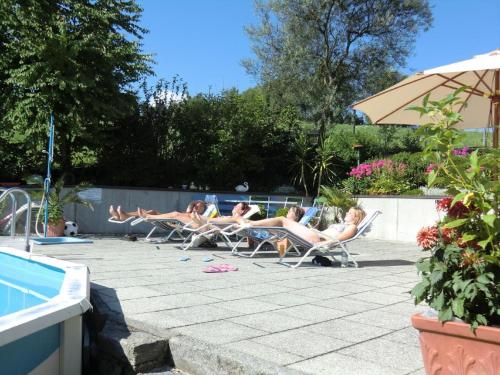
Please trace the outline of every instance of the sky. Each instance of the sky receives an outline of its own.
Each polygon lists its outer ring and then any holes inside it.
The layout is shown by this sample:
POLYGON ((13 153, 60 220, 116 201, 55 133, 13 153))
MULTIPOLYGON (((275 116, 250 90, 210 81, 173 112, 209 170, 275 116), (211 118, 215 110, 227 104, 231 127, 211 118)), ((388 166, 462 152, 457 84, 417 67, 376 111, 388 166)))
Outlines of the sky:
MULTIPOLYGON (((141 25, 149 30, 143 41, 143 48, 146 53, 152 54, 156 64, 152 67, 156 75, 148 80, 152 84, 159 78, 169 79, 178 74, 187 84, 191 95, 201 92, 219 92, 224 89, 235 87, 242 91, 257 84, 254 77, 247 74, 240 61, 252 57, 251 44, 244 30, 245 26, 256 23, 257 19, 254 13, 252 0, 137 0, 143 9, 141 25)), ((485 53, 500 47, 500 0, 432 0, 434 22, 431 29, 418 35, 413 51, 402 73, 408 74, 471 58, 475 55, 485 53)))

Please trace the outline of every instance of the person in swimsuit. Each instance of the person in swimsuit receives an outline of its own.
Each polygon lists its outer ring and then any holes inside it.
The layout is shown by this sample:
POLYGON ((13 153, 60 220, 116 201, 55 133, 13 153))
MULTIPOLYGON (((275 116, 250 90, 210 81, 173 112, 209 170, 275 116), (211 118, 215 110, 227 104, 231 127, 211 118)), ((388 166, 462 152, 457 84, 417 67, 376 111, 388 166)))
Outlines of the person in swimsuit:
POLYGON ((319 232, 313 230, 295 221, 285 217, 279 217, 271 218, 255 221, 240 219, 237 220, 240 225, 245 225, 253 228, 264 227, 283 227, 288 229, 293 233, 312 243, 318 243, 331 241, 331 238, 341 241, 351 238, 357 233, 359 223, 363 220, 366 214, 361 208, 351 207, 345 216, 344 223, 331 225, 326 230, 319 232))

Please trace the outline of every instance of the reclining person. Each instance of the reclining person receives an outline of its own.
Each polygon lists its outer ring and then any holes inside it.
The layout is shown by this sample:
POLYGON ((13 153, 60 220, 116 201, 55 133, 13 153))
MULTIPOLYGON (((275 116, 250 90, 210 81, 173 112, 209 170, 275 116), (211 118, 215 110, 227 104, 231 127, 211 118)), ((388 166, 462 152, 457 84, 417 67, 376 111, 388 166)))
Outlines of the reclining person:
POLYGON ((254 228, 265 227, 282 227, 286 228, 291 232, 300 237, 312 243, 317 244, 323 242, 329 242, 333 238, 339 241, 343 241, 352 237, 357 233, 359 224, 367 214, 362 209, 355 207, 351 207, 345 216, 344 223, 330 225, 327 229, 320 232, 311 229, 297 222, 286 217, 278 217, 265 219, 256 221, 252 221, 243 219, 237 219, 238 224, 254 228), (322 234, 326 235, 323 238, 322 234))
POLYGON ((202 215, 206 209, 206 205, 204 201, 200 200, 195 200, 190 202, 185 212, 177 212, 177 211, 166 213, 161 214, 154 210, 145 210, 139 207, 136 211, 126 212, 122 211, 121 206, 118 206, 115 210, 112 204, 109 209, 109 213, 113 219, 123 221, 131 217, 142 217, 146 219, 159 219, 168 218, 177 219, 182 222, 186 223, 191 221, 190 216, 194 211, 202 215))
MULTIPOLYGON (((192 220, 200 225, 200 226, 208 223, 213 224, 220 224, 237 223, 241 219, 245 220, 244 215, 250 210, 250 206, 245 202, 240 202, 233 208, 231 216, 225 216, 214 218, 206 218, 199 215, 199 213, 193 212, 191 216, 192 220)), ((296 206, 292 206, 288 211, 287 216, 288 219, 298 221, 301 219, 305 212, 301 207, 296 206)))
MULTIPOLYGON (((193 222, 197 223, 199 227, 209 224, 226 224, 237 223, 242 221, 247 222, 247 219, 243 218, 244 214, 242 211, 238 211, 243 207, 246 207, 244 202, 240 202, 233 210, 233 216, 222 217, 211 219, 205 218, 194 212, 191 215, 193 222)), ((282 219, 291 221, 296 223, 299 222, 305 213, 304 209, 295 205, 290 207, 287 213, 286 217, 279 217, 282 219)), ((256 241, 251 238, 247 238, 248 246, 253 249, 256 245, 256 241)), ((288 246, 288 239, 284 239, 278 242, 284 244, 281 246, 288 246)), ((205 231, 209 231, 211 229, 209 226, 205 226, 205 231)), ((262 234, 265 239, 268 235, 266 231, 262 234)), ((258 222, 257 220, 252 222, 258 222)))

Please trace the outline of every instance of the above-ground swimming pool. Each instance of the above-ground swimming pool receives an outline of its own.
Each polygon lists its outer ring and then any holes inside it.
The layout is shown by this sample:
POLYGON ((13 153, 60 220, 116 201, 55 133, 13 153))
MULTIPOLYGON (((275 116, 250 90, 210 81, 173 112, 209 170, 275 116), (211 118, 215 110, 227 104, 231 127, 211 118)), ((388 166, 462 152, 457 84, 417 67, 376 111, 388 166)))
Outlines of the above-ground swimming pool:
POLYGON ((88 271, 86 266, 74 264, 9 248, 0 248, 0 374, 79 374, 81 367, 82 314, 90 308, 88 271))

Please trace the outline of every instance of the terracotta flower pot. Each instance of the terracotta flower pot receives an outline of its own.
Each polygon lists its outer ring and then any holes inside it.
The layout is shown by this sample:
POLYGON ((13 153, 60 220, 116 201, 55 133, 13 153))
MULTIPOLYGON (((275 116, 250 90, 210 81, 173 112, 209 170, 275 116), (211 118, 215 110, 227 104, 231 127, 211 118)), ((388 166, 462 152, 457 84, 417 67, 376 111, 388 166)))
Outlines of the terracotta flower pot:
POLYGON ((457 322, 449 322, 443 323, 434 318, 429 318, 417 314, 412 316, 412 326, 420 331, 420 343, 425 369, 427 375, 455 375, 459 374, 482 375, 500 375, 500 328, 492 327, 479 327, 474 334, 468 324, 457 322))
POLYGON ((52 224, 49 223, 47 229, 47 236, 50 237, 59 237, 64 235, 64 229, 65 223, 63 219, 61 219, 56 225, 52 224))

